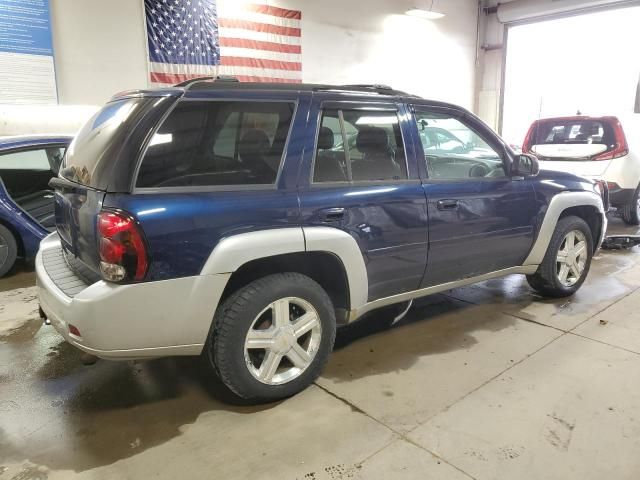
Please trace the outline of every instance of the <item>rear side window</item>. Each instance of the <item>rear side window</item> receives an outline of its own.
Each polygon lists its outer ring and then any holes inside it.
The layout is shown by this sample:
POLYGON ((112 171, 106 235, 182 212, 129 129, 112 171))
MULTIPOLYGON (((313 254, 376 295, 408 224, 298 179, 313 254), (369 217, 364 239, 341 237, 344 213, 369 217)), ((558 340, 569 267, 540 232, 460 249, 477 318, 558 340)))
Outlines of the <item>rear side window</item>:
POLYGON ((90 119, 87 122, 76 136, 70 145, 63 161, 63 167, 60 172, 65 179, 88 186, 95 186, 97 182, 97 172, 107 164, 112 162, 113 158, 105 158, 105 154, 110 146, 121 144, 123 140, 122 138, 133 126, 135 114, 139 110, 144 100, 140 99, 123 99, 108 103, 90 119))
POLYGON ((139 188, 205 186, 263 185, 271 185, 275 183, 282 159, 293 116, 295 104, 287 102, 194 101, 183 101, 170 113, 151 140, 141 164, 136 184, 139 188))
POLYGON ((342 110, 327 109, 323 111, 317 142, 313 181, 317 183, 330 182, 356 182, 394 180, 407 180, 406 160, 398 117, 396 111, 342 110))

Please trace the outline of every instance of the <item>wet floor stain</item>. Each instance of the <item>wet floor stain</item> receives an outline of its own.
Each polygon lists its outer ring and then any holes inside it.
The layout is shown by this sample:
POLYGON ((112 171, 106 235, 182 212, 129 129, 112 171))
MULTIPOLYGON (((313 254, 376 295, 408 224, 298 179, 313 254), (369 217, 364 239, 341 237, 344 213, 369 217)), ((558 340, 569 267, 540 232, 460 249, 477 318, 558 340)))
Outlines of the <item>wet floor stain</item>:
MULTIPOLYGON (((454 351, 471 349, 477 342, 473 333, 480 330, 496 332, 511 327, 520 320, 506 315, 496 314, 495 307, 491 310, 451 298, 445 295, 435 295, 419 300, 403 320, 392 326, 394 312, 382 310, 374 313, 353 324, 339 329, 336 338, 336 350, 322 376, 337 382, 347 382, 358 378, 408 370, 422 357, 454 351)), ((387 392, 382 395, 390 396, 387 392)))
POLYGON ((249 414, 272 406, 254 407, 231 406, 217 400, 225 394, 203 369, 199 358, 170 358, 139 362, 119 362, 99 361, 94 367, 80 364, 80 351, 61 340, 53 329, 45 327, 37 334, 30 349, 10 358, 18 349, 18 345, 0 351, 0 465, 27 459, 34 464, 45 466, 51 470, 73 470, 78 472, 114 463, 166 442, 178 436, 203 413, 218 410, 232 411, 241 414, 249 414))

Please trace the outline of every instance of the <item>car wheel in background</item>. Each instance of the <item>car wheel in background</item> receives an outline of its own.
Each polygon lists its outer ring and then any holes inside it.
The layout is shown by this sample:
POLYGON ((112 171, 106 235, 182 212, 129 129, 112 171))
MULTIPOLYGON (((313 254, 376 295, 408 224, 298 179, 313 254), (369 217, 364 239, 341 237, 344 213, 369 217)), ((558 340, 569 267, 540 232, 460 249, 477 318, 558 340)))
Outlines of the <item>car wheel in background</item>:
POLYGON ((7 228, 0 224, 0 277, 4 276, 13 266, 17 257, 17 244, 14 236, 7 228))
POLYGON ((205 364, 239 401, 257 403, 279 400, 294 395, 307 387, 318 377, 333 347, 336 328, 335 312, 331 300, 319 284, 307 276, 296 273, 282 273, 267 276, 250 283, 233 294, 218 308, 214 318, 213 326, 203 352, 205 364))
POLYGON ((640 225, 640 185, 635 191, 632 199, 630 203, 621 208, 621 214, 623 221, 629 225, 640 225))
POLYGON ((588 274, 593 254, 593 241, 591 231, 587 223, 581 218, 574 216, 569 216, 559 220, 543 260, 535 274, 527 276, 527 280, 531 287, 544 296, 551 297, 565 297, 574 294, 580 287, 588 274))

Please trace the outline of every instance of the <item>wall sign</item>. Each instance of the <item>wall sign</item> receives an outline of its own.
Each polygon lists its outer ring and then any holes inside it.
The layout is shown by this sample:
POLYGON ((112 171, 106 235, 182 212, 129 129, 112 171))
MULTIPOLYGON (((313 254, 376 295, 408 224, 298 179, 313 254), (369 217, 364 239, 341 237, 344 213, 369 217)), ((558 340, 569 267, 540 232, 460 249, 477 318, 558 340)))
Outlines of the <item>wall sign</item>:
POLYGON ((57 104, 57 97, 49 5, 49 0, 0 0, 0 104, 57 104))

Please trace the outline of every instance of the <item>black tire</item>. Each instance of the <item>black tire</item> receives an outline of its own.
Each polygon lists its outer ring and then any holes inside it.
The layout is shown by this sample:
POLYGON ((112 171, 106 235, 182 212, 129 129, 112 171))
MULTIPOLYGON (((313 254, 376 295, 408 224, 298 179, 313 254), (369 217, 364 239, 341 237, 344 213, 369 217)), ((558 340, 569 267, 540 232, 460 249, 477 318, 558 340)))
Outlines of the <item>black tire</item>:
POLYGON ((544 296, 554 298, 559 298, 571 296, 581 287, 588 274, 594 250, 594 245, 591 231, 588 225, 582 218, 574 216, 568 216, 559 220, 548 247, 547 251, 543 260, 535 274, 527 275, 527 280, 530 286, 539 293, 544 296), (572 286, 567 286, 561 282, 558 274, 557 256, 567 234, 575 230, 579 230, 584 235, 587 246, 587 256, 585 266, 578 280, 572 286))
POLYGON ((620 208, 621 217, 626 224, 635 226, 640 225, 640 185, 635 191, 630 203, 620 208))
POLYGON ((0 277, 3 277, 13 266, 17 257, 17 245, 16 240, 11 231, 2 225, 0 225, 0 277))
MULTIPOLYGON (((207 370, 215 375, 219 381, 227 387, 226 397, 244 404, 271 402, 289 397, 305 389, 318 377, 327 360, 335 342, 336 322, 333 304, 323 288, 316 282, 307 276, 296 273, 281 273, 270 275, 254 281, 243 287, 231 295, 216 311, 210 333, 203 351, 203 357, 207 370), (307 302, 316 310, 320 329, 319 341, 312 360, 295 378, 280 384, 266 384, 257 379, 251 371, 245 355, 245 341, 248 333, 263 315, 275 315, 274 311, 266 309, 275 301, 293 297, 307 302)), ((293 366, 286 354, 282 354, 284 363, 293 366)), ((295 313, 296 305, 289 304, 289 319, 293 308, 295 313)), ((262 352, 263 356, 261 362, 266 361, 267 349, 262 352)))

